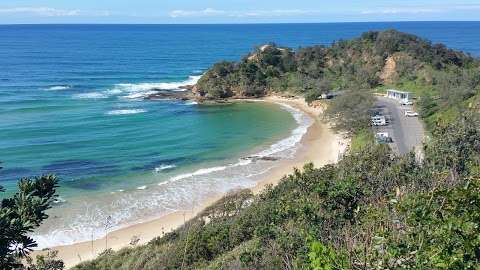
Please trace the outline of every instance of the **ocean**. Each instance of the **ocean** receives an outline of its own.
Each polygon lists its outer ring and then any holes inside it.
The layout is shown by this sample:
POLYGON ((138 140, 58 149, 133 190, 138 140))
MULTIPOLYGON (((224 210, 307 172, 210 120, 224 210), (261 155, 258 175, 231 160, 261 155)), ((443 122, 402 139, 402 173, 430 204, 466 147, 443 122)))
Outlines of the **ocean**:
POLYGON ((396 23, 269 24, 249 25, 0 25, 0 160, 4 169, 0 170, 0 182, 7 190, 3 197, 11 195, 19 178, 53 172, 61 178, 58 201, 50 212, 51 218, 33 235, 42 248, 102 237, 105 219, 110 216, 115 228, 190 207, 194 203, 232 189, 250 187, 274 165, 266 161, 253 162, 242 158, 253 155, 291 158, 312 119, 291 107, 257 102, 212 106, 199 105, 193 102, 168 100, 148 101, 141 99, 155 89, 181 91, 180 86, 194 83, 214 63, 223 60, 237 60, 256 46, 270 42, 295 48, 317 44, 328 45, 337 40, 355 37, 368 30, 399 29, 480 57, 480 22, 405 22, 396 23))

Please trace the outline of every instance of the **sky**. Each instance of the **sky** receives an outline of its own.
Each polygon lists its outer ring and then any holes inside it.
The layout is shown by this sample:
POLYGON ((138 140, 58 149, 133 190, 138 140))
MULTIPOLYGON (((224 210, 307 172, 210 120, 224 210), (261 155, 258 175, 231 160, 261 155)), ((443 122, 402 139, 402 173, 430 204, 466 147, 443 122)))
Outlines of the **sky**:
POLYGON ((289 23, 391 21, 480 21, 480 0, 339 0, 212 0, 39 0, 0 0, 0 24, 13 24, 24 23, 28 24, 47 23, 157 23, 161 24, 210 23, 289 23))

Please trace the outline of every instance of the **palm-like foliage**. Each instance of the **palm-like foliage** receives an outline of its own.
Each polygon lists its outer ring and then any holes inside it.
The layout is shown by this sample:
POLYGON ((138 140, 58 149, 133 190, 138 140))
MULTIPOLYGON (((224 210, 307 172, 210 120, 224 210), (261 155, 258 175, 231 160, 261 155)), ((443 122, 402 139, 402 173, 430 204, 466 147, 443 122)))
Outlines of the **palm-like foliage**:
MULTIPOLYGON (((20 260, 28 255, 37 244, 28 234, 40 225, 48 216, 45 211, 50 208, 52 203, 56 196, 55 193, 58 186, 58 180, 56 176, 52 175, 44 175, 44 176, 32 178, 22 178, 18 184, 18 192, 10 198, 2 199, 0 207, 0 269, 7 269, 22 268, 20 260)), ((0 191, 4 191, 3 187, 0 187, 0 191)))

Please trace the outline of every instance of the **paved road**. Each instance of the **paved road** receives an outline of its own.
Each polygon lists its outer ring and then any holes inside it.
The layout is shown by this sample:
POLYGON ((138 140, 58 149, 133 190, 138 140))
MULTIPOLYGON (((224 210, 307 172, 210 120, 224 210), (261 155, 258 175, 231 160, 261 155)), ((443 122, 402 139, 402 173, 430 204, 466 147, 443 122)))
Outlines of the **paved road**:
POLYGON ((388 132, 394 141, 390 145, 393 151, 398 154, 403 155, 414 149, 417 156, 421 157, 421 146, 424 139, 425 132, 422 124, 418 117, 405 117, 404 112, 406 110, 412 110, 411 106, 402 106, 395 100, 384 97, 377 97, 376 109, 379 111, 389 119, 389 125, 384 127, 376 127, 377 132, 388 132))

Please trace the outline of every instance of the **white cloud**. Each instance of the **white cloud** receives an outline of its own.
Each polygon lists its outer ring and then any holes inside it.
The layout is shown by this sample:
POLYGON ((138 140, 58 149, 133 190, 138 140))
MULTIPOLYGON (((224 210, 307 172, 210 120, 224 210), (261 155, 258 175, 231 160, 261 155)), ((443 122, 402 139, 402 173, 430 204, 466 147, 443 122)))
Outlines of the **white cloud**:
POLYGON ((199 10, 176 10, 172 11, 169 13, 170 17, 174 18, 183 17, 197 17, 212 16, 216 16, 221 15, 226 13, 226 12, 222 10, 218 10, 210 8, 205 8, 207 9, 199 10))
POLYGON ((262 10, 254 11, 242 12, 238 12, 232 15, 239 17, 281 17, 285 16, 304 15, 308 15, 317 14, 320 12, 311 10, 310 11, 297 9, 282 10, 278 9, 279 10, 262 10))
POLYGON ((458 10, 480 10, 480 5, 459 5, 457 6, 453 7, 458 10))
POLYGON ((436 13, 441 12, 443 11, 440 9, 423 8, 413 7, 399 7, 395 8, 386 8, 369 10, 365 10, 361 12, 362 14, 367 15, 382 14, 384 15, 411 14, 436 13))
POLYGON ((478 10, 480 9, 480 5, 436 5, 435 7, 425 6, 417 6, 412 5, 412 6, 387 7, 378 8, 374 9, 364 10, 361 13, 365 15, 402 15, 423 14, 442 13, 446 13, 451 12, 456 10, 461 11, 467 11, 478 10))
POLYGON ((174 18, 185 17, 214 17, 218 16, 235 17, 276 17, 287 16, 316 14, 321 13, 318 11, 308 10, 292 9, 288 9, 284 10, 280 9, 274 10, 259 10, 237 11, 231 11, 219 10, 211 8, 207 8, 202 10, 174 10, 169 13, 170 17, 174 18))
POLYGON ((76 9, 71 9, 69 10, 65 9, 61 9, 46 7, 12 7, 10 8, 0 8, 0 14, 27 14, 39 16, 44 17, 62 17, 85 16, 110 16, 110 11, 84 11, 76 9))

